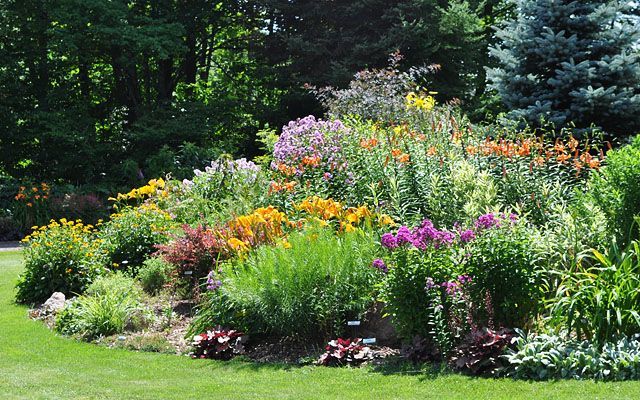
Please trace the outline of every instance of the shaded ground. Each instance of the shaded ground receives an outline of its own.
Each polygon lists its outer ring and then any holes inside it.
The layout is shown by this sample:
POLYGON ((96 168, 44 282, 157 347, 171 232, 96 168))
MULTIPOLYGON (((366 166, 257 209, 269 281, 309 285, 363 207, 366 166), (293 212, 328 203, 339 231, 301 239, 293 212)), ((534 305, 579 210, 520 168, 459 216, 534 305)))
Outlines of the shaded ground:
POLYGON ((5 242, 0 242, 0 252, 5 251, 16 251, 21 249, 22 245, 19 241, 9 241, 5 242))

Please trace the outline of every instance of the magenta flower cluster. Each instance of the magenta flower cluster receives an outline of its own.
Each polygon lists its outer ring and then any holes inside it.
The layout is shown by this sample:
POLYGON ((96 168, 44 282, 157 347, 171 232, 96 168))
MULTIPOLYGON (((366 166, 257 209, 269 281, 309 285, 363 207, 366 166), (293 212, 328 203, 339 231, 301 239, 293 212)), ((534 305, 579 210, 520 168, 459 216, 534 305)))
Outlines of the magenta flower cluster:
POLYGON ((481 216, 475 221, 474 225, 476 229, 481 230, 485 229, 489 229, 502 226, 504 222, 514 223, 517 219, 517 215, 513 213, 509 215, 502 213, 498 214, 490 213, 481 216))
POLYGON ((375 259, 374 261, 373 259, 372 266, 375 268, 386 274, 387 272, 388 274, 388 268, 385 263, 382 259, 375 259))
POLYGON ((510 215, 489 213, 481 216, 474 222, 474 229, 464 229, 456 228, 456 233, 444 230, 437 230, 429 219, 425 219, 420 226, 412 229, 402 225, 395 234, 391 233, 386 233, 381 236, 381 245, 386 248, 392 250, 405 245, 411 245, 416 248, 424 250, 430 245, 437 249, 443 246, 448 246, 453 244, 458 237, 461 243, 468 243, 476 239, 477 235, 484 230, 504 226, 506 220, 511 224, 517 220, 515 213, 510 215))
POLYGON ((429 277, 426 280, 425 290, 431 290, 440 287, 444 289, 446 294, 450 296, 454 296, 461 291, 463 286, 471 282, 472 278, 468 275, 464 274, 459 276, 455 279, 450 281, 446 281, 439 284, 434 282, 433 278, 429 277))
MULTIPOLYGON (((291 122, 284 127, 280 136, 274 147, 274 160, 272 167, 276 168, 280 164, 297 167, 306 157, 317 158, 321 161, 322 165, 332 170, 341 170, 346 168, 346 163, 343 156, 341 142, 348 130, 340 120, 328 121, 317 119, 313 116, 308 116, 291 122)), ((325 176, 325 179, 330 179, 330 176, 325 176)))
POLYGON ((381 243, 383 247, 392 250, 404 245, 411 245, 419 249, 424 250, 430 245, 436 248, 443 246, 451 245, 455 241, 456 235, 448 231, 436 229, 430 220, 425 219, 421 225, 411 230, 405 226, 401 226, 395 235, 391 233, 385 233, 381 238, 381 243))

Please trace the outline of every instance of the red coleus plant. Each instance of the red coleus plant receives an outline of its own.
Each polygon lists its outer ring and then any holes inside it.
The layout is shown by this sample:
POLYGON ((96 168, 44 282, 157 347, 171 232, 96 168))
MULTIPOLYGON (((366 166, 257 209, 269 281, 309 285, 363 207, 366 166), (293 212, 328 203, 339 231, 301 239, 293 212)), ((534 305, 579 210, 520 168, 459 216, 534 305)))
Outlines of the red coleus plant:
POLYGON ((194 336, 193 343, 194 350, 191 354, 192 358, 203 358, 222 360, 230 360, 234 355, 243 353, 243 347, 241 341, 241 337, 245 334, 235 330, 226 330, 218 326, 215 328, 194 336))
POLYGON ((192 271, 192 276, 196 278, 203 278, 213 269, 218 260, 228 258, 227 244, 224 236, 213 230, 201 225, 193 228, 186 224, 182 227, 184 235, 179 237, 175 237, 173 241, 166 245, 158 245, 158 254, 168 262, 177 267, 175 272, 181 276, 187 271, 192 271))
POLYGON ((319 358, 318 363, 319 365, 330 366, 341 366, 346 364, 351 365, 358 365, 365 361, 373 359, 373 354, 370 348, 361 344, 362 340, 359 338, 354 340, 338 338, 338 339, 330 341, 326 347, 326 352, 319 358))
POLYGON ((450 362, 455 369, 474 375, 492 375, 507 362, 501 357, 504 353, 506 348, 511 345, 511 341, 514 336, 513 331, 506 329, 502 329, 498 331, 494 331, 488 328, 474 329, 464 338, 463 342, 454 349, 450 362))

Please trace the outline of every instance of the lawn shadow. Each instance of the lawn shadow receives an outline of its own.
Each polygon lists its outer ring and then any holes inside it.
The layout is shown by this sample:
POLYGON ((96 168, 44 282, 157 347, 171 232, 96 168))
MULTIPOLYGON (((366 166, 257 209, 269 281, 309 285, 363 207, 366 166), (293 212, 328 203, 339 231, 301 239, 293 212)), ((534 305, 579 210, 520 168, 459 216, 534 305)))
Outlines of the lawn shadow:
POLYGON ((440 363, 414 363, 399 356, 395 357, 389 357, 377 363, 370 365, 369 368, 372 373, 376 373, 387 376, 394 375, 402 375, 417 376, 420 381, 432 380, 441 377, 453 374, 455 374, 446 364, 440 363))

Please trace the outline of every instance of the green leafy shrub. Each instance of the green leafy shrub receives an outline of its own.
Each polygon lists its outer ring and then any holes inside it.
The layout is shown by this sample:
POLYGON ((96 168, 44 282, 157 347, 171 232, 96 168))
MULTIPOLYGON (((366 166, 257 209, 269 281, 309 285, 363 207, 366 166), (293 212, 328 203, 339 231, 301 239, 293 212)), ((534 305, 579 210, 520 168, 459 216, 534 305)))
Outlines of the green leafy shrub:
POLYGON ((606 165, 599 171, 594 171, 588 182, 586 197, 600 207, 607 217, 608 226, 611 232, 617 236, 619 243, 623 244, 631 240, 640 238, 640 229, 634 223, 634 216, 640 215, 640 135, 633 140, 632 144, 608 152, 606 165))
POLYGON ((138 278, 144 291, 151 295, 157 295, 161 290, 169 281, 169 274, 172 268, 173 267, 161 258, 155 257, 145 260, 138 272, 138 278))
POLYGON ((579 341, 551 335, 535 335, 527 336, 519 331, 520 336, 514 341, 515 348, 507 350, 505 357, 509 365, 502 370, 503 374, 519 379, 589 379, 612 380, 628 380, 640 378, 640 342, 638 337, 623 338, 615 342, 605 343, 602 347, 589 341, 579 341))
POLYGON ((95 233, 92 226, 83 224, 78 221, 68 221, 64 219, 53 222, 36 230, 23 240, 29 245, 24 249, 25 269, 17 285, 16 301, 26 303, 37 303, 45 301, 53 292, 61 292, 68 296, 78 293, 82 293, 95 277, 103 273, 104 256, 101 252, 99 242, 95 237, 95 233))
POLYGON ((337 237, 330 229, 312 229, 299 233, 294 233, 289 237, 290 248, 262 246, 232 269, 214 296, 209 300, 192 327, 193 332, 203 331, 214 323, 234 326, 250 334, 271 334, 304 338, 320 338, 344 331, 347 318, 356 318, 364 313, 373 302, 374 285, 380 277, 380 272, 371 267, 371 258, 375 251, 374 243, 369 236, 361 232, 346 233, 337 237))
POLYGON ((141 301, 141 291, 133 279, 120 273, 116 273, 99 278, 87 288, 87 292, 65 307, 57 316, 55 330, 66 335, 76 335, 89 340, 102 336, 106 336, 121 333, 128 328, 134 330, 143 324, 146 319, 146 313, 141 301))
POLYGON ((117 271, 97 278, 88 286, 84 294, 87 296, 104 296, 113 293, 121 292, 123 296, 129 296, 135 299, 141 299, 143 293, 135 280, 130 277, 123 272, 117 271))
POLYGON ((445 295, 440 289, 440 285, 458 275, 455 247, 447 243, 440 243, 437 239, 432 241, 431 237, 446 237, 447 231, 430 231, 433 226, 430 220, 425 220, 420 228, 414 229, 416 233, 421 228, 427 228, 431 234, 425 245, 414 246, 413 243, 423 243, 407 227, 401 227, 396 235, 386 234, 382 236, 382 245, 393 251, 391 257, 394 261, 390 264, 382 289, 381 296, 386 305, 385 310, 391 315, 393 323, 400 337, 407 340, 417 336, 433 339, 431 345, 436 343, 441 350, 451 347, 449 331, 444 309, 445 295))
POLYGON ((110 221, 104 224, 100 232, 99 236, 102 241, 102 247, 107 255, 107 264, 109 268, 126 271, 136 274, 138 269, 149 256, 156 251, 156 245, 166 243, 169 239, 167 234, 171 226, 171 216, 151 203, 135 208, 126 208, 120 212, 112 215, 110 221))
POLYGON ((600 345, 608 341, 614 340, 623 335, 630 335, 640 332, 640 252, 640 242, 634 241, 622 252, 615 243, 603 254, 596 250, 583 254, 570 269, 559 272, 562 279, 554 296, 549 303, 550 324, 576 334, 579 339, 586 338, 600 345))
POLYGON ((193 171, 195 176, 189 180, 183 180, 179 188, 181 195, 179 199, 170 203, 169 208, 179 222, 191 224, 197 221, 207 220, 212 225, 223 220, 227 220, 236 215, 246 214, 254 209, 262 201, 267 184, 263 173, 258 165, 243 158, 234 160, 226 156, 213 161, 202 171, 198 169, 193 171))
POLYGON ((539 253, 531 231, 518 221, 516 215, 486 214, 476 220, 471 230, 458 227, 456 231, 438 230, 430 220, 424 220, 422 224, 412 229, 402 225, 395 234, 386 232, 381 238, 381 245, 389 250, 388 256, 390 260, 386 277, 382 286, 382 297, 400 336, 406 341, 417 336, 423 338, 442 356, 447 356, 468 333, 486 326, 495 327, 522 326, 537 314, 540 302, 537 286, 537 262, 539 253))
POLYGON ((542 259, 541 247, 536 239, 537 233, 526 226, 524 222, 515 220, 515 216, 503 219, 496 218, 492 213, 479 218, 475 226, 483 231, 470 244, 465 255, 464 271, 474 279, 470 289, 473 303, 476 307, 474 311, 476 320, 486 326, 505 327, 521 327, 537 315, 541 308, 541 299, 539 271, 542 259), (478 307, 486 302, 491 302, 485 307, 478 307))

